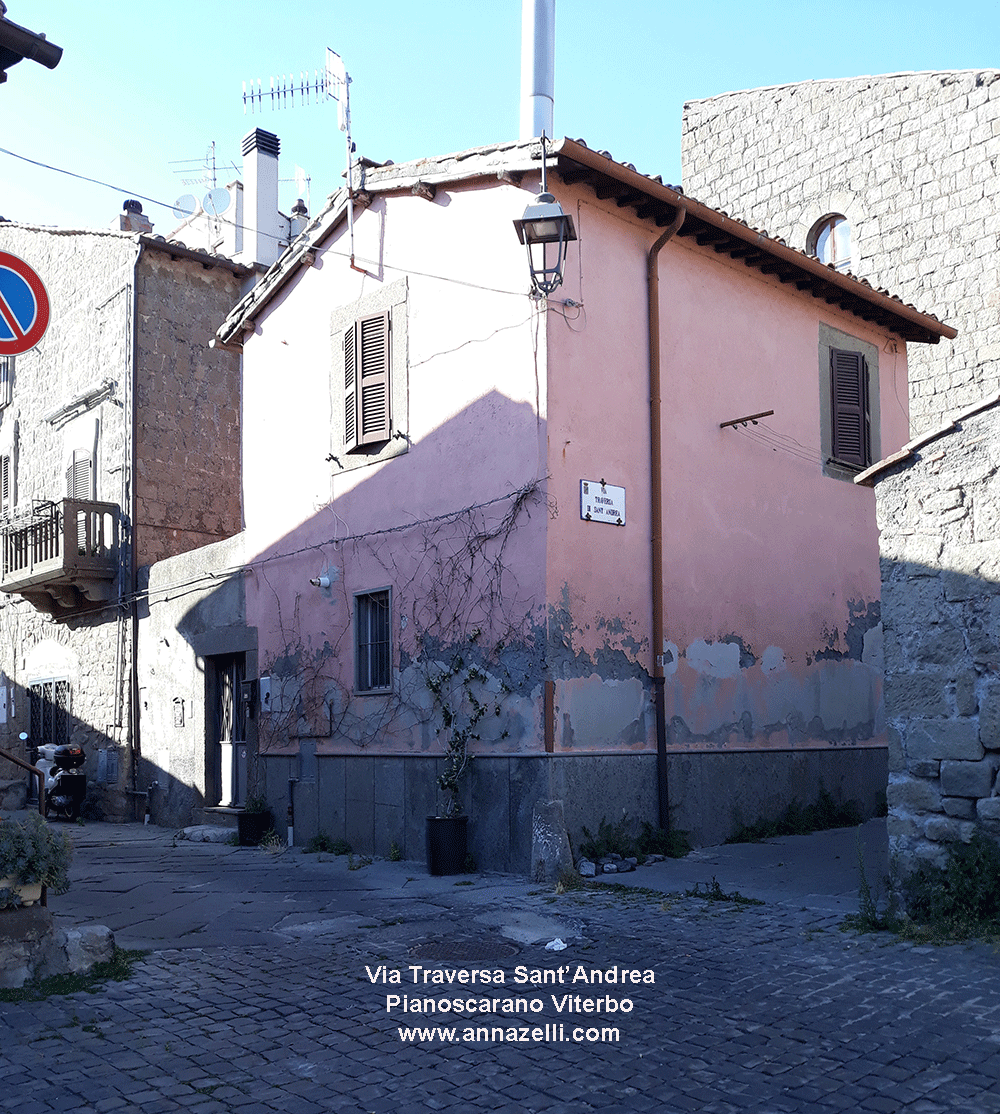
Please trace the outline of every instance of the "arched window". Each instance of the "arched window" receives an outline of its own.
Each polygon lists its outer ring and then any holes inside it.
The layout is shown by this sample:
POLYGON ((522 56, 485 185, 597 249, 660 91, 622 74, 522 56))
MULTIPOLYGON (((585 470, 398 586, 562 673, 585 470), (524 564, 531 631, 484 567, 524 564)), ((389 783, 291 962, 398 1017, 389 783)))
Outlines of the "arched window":
POLYGON ((851 233, 849 224, 843 215, 834 213, 825 216, 813 226, 808 238, 808 250, 825 264, 831 264, 839 271, 849 270, 851 260, 851 233))

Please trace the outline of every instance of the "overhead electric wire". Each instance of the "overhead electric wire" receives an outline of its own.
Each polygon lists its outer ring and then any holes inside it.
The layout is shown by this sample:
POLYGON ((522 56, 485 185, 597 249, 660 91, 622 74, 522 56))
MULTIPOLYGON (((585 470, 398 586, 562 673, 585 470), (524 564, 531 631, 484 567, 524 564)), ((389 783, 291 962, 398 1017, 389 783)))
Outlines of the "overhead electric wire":
MULTIPOLYGON (((0 147, 0 153, 42 168, 110 189, 120 194, 147 202, 173 211, 176 203, 168 203, 122 187, 42 162, 0 147)), ((528 292, 489 286, 455 278, 451 276, 420 271, 415 269, 385 264, 385 269, 403 274, 429 278, 461 286, 522 297, 528 292)), ((248 226, 240 224, 221 215, 212 215, 211 219, 245 232, 248 226)), ((319 254, 330 254, 344 258, 351 258, 351 253, 338 251, 332 247, 318 248, 319 254)), ((264 238, 271 239, 281 244, 286 244, 286 240, 280 236, 265 232, 258 231, 264 238)), ((318 217, 311 218, 312 223, 317 221, 318 217)))

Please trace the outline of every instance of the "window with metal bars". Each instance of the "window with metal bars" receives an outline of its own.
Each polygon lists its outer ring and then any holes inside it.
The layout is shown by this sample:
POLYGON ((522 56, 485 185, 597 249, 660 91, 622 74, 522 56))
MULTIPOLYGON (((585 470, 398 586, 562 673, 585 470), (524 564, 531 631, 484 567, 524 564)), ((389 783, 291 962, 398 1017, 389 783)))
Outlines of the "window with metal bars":
POLYGON ((30 708, 30 745, 40 746, 52 743, 59 745, 67 743, 70 707, 70 682, 66 679, 50 679, 33 683, 29 688, 30 708))
POLYGON ((388 441, 391 429, 390 336, 390 313, 385 311, 359 318, 344 334, 344 418, 345 446, 348 452, 388 441))
POLYGON ((356 688, 359 692, 390 689, 392 680, 391 657, 391 628, 390 624, 391 608, 389 588, 379 591, 355 595, 356 688))

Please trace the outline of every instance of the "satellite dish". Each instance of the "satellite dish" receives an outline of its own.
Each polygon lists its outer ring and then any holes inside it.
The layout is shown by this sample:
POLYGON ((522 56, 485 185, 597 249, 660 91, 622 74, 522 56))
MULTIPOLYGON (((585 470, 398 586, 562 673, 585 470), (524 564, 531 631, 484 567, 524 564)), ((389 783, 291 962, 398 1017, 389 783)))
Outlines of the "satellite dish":
POLYGON ((232 200, 229 192, 225 187, 217 187, 208 192, 203 199, 203 209, 207 214, 219 216, 226 212, 230 205, 232 200))
POLYGON ((175 218, 182 220, 196 212, 198 208, 198 203, 196 197, 191 194, 184 194, 176 200, 172 211, 175 218))

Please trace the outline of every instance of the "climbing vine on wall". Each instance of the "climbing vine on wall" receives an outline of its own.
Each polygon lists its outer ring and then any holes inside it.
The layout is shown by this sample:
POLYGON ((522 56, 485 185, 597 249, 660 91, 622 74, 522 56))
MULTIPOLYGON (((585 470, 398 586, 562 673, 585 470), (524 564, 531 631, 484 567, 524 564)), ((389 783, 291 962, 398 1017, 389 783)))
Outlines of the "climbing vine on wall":
POLYGON ((425 754, 446 753, 439 781, 449 815, 461 810, 461 786, 471 763, 470 747, 482 740, 500 741, 513 735, 517 713, 507 698, 528 693, 542 679, 544 532, 527 529, 534 515, 550 512, 539 481, 533 481, 504 498, 421 522, 317 545, 329 569, 326 608, 331 619, 310 639, 301 622, 301 593, 289 594, 287 582, 263 564, 259 581, 272 600, 273 627, 261 641, 282 648, 270 658, 262 653, 261 672, 271 675, 272 711, 260 717, 259 746, 261 754, 295 751, 303 737, 349 741, 360 750, 381 740, 419 746, 425 754), (354 691, 353 593, 379 581, 391 585, 394 672, 391 688, 375 694, 354 691))

